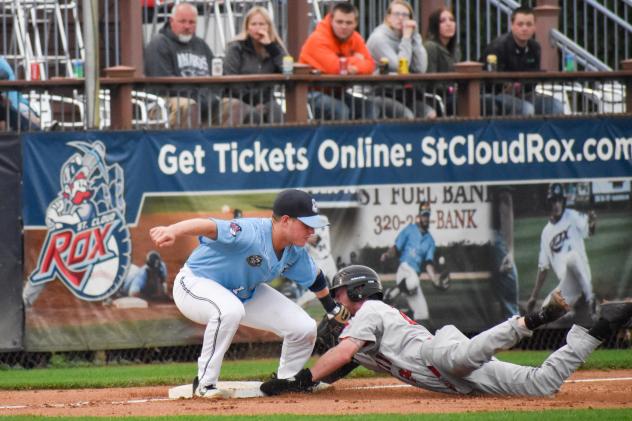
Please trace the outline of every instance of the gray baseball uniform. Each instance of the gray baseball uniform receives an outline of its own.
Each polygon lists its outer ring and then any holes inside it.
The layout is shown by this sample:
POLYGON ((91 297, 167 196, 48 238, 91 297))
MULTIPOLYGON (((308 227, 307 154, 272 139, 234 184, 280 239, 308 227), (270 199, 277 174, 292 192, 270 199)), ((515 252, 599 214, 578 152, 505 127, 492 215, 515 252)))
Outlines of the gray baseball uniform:
POLYGON ((563 383, 585 360, 588 356, 601 342, 588 334, 587 329, 574 325, 567 335, 567 345, 552 353, 540 367, 527 367, 499 361, 493 355, 500 350, 509 348, 533 333, 525 327, 520 327, 516 316, 470 339, 452 325, 439 329, 434 336, 422 326, 417 324, 398 310, 380 301, 370 300, 365 302, 340 335, 340 339, 355 338, 366 342, 365 346, 355 355, 354 360, 369 369, 386 372, 408 384, 437 392, 464 394, 525 395, 536 396, 549 395, 558 391, 563 383))

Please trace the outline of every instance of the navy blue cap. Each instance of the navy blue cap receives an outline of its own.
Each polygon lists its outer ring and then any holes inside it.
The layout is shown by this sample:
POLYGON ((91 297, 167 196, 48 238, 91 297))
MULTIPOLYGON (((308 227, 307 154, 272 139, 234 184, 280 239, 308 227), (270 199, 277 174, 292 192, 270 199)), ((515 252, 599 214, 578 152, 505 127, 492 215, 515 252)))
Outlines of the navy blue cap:
POLYGON ((276 198, 273 205, 273 213, 278 216, 288 215, 299 220, 309 227, 316 228, 320 228, 328 225, 327 220, 318 214, 319 210, 316 201, 308 193, 295 189, 288 189, 279 193, 276 198))
POLYGON ((428 215, 428 217, 431 213, 430 206, 429 202, 424 201, 419 204, 419 214, 422 215, 428 215))

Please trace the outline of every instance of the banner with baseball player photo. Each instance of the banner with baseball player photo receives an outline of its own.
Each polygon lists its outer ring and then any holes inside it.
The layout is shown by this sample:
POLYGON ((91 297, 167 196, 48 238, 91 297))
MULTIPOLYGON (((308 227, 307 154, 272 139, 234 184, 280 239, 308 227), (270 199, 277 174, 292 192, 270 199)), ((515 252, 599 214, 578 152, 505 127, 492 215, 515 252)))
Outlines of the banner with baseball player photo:
MULTIPOLYGON (((305 246, 328 279, 342 266, 355 263, 370 265, 384 277, 387 301, 433 329, 450 323, 467 332, 478 332, 529 307, 541 305, 551 291, 560 287, 577 309, 569 315, 589 320, 600 300, 632 296, 630 262, 630 222, 632 163, 632 122, 628 119, 605 118, 578 120, 481 121, 434 124, 394 124, 308 127, 219 129, 203 131, 43 133, 23 134, 24 175, 23 184, 24 252, 23 298, 26 324, 24 346, 29 352, 181 345, 199 343, 205 327, 188 322, 173 304, 171 293, 174 278, 198 242, 198 238, 178 239, 173 247, 157 250, 149 238, 148 229, 194 217, 229 219, 239 226, 239 218, 269 217, 276 192, 293 186, 312 193, 331 225, 318 230, 305 246)), ((280 278, 272 284, 318 319, 323 312, 309 291, 280 278)), ((235 341, 276 341, 276 335, 242 328, 235 341)))

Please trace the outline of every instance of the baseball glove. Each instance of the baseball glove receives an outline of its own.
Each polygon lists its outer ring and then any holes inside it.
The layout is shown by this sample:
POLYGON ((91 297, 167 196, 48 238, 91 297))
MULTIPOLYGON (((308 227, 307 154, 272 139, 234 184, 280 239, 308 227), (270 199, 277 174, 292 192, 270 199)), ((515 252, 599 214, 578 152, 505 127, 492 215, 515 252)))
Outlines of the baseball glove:
POLYGON ((432 285, 437 289, 441 291, 443 291, 447 290, 450 286, 450 272, 448 268, 446 266, 439 274, 436 278, 432 279, 432 285))
POLYGON ((322 355, 328 350, 336 346, 339 342, 338 338, 345 326, 346 322, 351 316, 348 310, 344 306, 340 305, 336 315, 326 314, 317 327, 317 337, 314 350, 317 354, 322 355))
POLYGON ((322 355, 330 349, 334 347, 338 344, 338 339, 340 334, 344 328, 345 324, 338 321, 334 318, 329 318, 326 314, 317 327, 317 336, 314 350, 317 354, 322 355))
POLYGON ((285 379, 278 379, 275 374, 270 380, 268 380, 262 383, 260 387, 261 392, 268 396, 273 396, 285 393, 300 392, 311 392, 318 382, 312 382, 312 374, 310 370, 306 368, 304 368, 296 374, 293 378, 285 379))

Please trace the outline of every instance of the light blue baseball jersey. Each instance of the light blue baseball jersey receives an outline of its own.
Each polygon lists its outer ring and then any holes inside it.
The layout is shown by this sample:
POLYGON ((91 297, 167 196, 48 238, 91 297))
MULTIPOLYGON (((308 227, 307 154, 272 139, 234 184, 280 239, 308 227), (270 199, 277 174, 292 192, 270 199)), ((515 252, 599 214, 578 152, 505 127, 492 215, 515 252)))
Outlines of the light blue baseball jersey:
POLYGON ((418 273, 420 273, 424 262, 432 262, 434 258, 435 248, 435 242, 429 232, 422 233, 417 224, 408 224, 398 235, 395 241, 395 245, 400 254, 400 262, 405 262, 413 268, 418 273))
POLYGON ((258 284, 269 282, 281 275, 304 287, 310 287, 315 280, 318 270, 312 259, 303 247, 293 246, 286 247, 280 260, 276 256, 272 243, 272 220, 264 218, 243 218, 230 221, 212 219, 217 225, 217 241, 203 236, 199 238, 200 243, 185 263, 196 276, 212 279, 231 291, 243 302, 251 298, 258 284))

